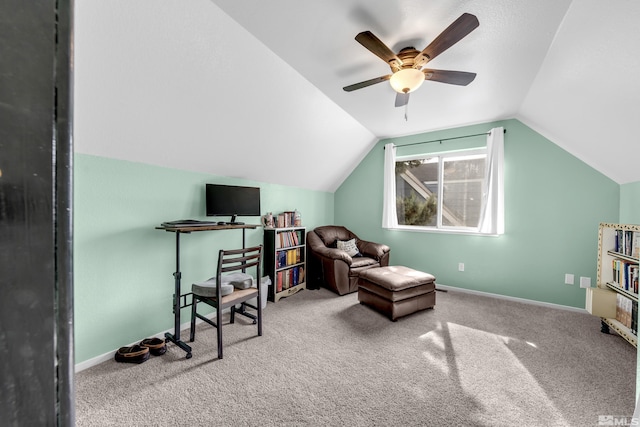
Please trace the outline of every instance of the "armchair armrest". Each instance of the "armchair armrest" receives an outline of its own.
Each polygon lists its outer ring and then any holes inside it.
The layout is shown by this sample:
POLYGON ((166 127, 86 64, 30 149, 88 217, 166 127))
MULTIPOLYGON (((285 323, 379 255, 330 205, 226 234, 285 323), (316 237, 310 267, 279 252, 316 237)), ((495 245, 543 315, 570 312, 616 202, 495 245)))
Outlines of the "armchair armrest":
POLYGON ((350 266, 353 260, 351 256, 348 255, 345 251, 338 249, 334 248, 330 248, 323 246, 317 246, 313 248, 315 253, 323 257, 328 258, 334 260, 340 260, 346 262, 350 266))
POLYGON ((387 245, 382 244, 363 240, 358 240, 357 245, 360 252, 364 255, 366 255, 376 259, 377 260, 381 260, 385 255, 389 253, 390 249, 387 245))

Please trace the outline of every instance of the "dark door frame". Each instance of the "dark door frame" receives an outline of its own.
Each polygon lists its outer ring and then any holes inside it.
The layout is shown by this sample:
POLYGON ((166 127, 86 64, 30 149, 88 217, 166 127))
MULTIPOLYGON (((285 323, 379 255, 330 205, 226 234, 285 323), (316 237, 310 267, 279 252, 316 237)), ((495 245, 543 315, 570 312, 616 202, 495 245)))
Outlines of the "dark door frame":
POLYGON ((0 3, 0 143, 0 358, 0 424, 12 426, 35 425, 73 426, 75 422, 74 391, 73 296, 73 137, 73 0, 45 0, 36 2, 17 0, 6 0, 0 3))

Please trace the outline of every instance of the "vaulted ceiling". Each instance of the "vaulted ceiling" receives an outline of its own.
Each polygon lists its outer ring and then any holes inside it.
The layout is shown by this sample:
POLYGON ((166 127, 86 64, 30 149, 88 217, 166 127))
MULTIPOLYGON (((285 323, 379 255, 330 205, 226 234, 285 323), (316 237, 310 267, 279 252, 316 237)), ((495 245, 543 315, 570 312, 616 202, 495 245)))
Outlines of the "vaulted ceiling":
POLYGON ((640 3, 634 0, 594 1, 432 0, 375 1, 335 0, 308 2, 289 0, 200 0, 191 2, 139 0, 76 2, 76 147, 79 152, 326 191, 334 191, 379 139, 515 117, 620 184, 640 181, 640 148, 635 133, 640 113, 639 55, 640 35, 636 22, 640 15, 640 3), (420 51, 464 12, 477 16, 481 26, 429 63, 429 68, 475 72, 478 77, 466 87, 427 81, 411 96, 407 109, 394 107, 395 93, 387 81, 348 93, 342 87, 391 73, 387 65, 354 40, 355 35, 369 29, 394 51, 411 45, 420 51))

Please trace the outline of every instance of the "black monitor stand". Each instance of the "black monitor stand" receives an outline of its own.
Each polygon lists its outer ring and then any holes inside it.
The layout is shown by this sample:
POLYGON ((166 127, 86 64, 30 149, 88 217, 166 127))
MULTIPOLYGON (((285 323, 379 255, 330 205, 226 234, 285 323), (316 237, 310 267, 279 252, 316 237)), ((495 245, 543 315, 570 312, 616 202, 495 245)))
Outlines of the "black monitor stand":
POLYGON ((233 214, 231 218, 231 221, 226 224, 231 225, 243 225, 246 223, 242 222, 237 222, 236 219, 237 215, 235 214, 233 214))

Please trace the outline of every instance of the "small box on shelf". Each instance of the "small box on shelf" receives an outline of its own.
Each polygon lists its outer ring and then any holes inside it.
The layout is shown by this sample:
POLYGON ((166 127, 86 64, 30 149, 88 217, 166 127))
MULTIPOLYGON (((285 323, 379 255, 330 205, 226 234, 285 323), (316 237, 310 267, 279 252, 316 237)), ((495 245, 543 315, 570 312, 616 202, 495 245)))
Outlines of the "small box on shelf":
POLYGON ((615 318, 616 312, 616 292, 607 289, 597 288, 587 288, 586 307, 587 312, 595 316, 603 318, 615 318))

